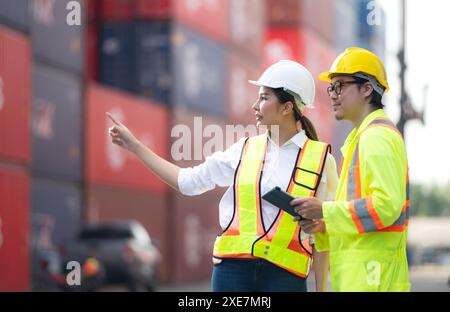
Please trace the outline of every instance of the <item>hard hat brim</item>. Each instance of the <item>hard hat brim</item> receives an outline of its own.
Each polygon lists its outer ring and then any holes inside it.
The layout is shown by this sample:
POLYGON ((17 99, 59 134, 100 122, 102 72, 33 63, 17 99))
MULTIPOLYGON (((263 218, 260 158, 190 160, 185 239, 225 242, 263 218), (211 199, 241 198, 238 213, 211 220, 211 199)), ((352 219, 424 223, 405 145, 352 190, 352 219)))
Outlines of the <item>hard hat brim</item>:
POLYGON ((321 81, 327 82, 331 82, 331 81, 330 77, 332 73, 330 72, 323 72, 318 75, 318 79, 321 81))

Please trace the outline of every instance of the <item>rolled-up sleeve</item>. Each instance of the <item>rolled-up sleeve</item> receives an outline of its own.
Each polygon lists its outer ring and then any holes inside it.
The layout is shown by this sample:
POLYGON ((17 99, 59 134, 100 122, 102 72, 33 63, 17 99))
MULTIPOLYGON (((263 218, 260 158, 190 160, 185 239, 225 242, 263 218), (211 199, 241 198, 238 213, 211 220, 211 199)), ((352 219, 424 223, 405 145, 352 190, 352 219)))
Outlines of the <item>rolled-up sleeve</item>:
POLYGON ((217 186, 224 187, 230 186, 233 182, 234 174, 240 159, 241 153, 245 141, 244 137, 231 146, 227 150, 217 152, 206 158, 205 162, 195 167, 183 168, 180 171, 178 177, 178 186, 181 193, 188 196, 200 195, 205 192, 213 189, 217 186))

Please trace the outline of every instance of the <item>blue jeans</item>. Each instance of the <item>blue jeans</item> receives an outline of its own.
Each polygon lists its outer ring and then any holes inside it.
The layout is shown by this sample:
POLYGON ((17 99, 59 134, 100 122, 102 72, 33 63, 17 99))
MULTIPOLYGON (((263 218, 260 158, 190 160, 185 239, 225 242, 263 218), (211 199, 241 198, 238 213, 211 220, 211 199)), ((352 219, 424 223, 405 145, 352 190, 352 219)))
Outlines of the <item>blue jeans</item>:
POLYGON ((263 259, 248 259, 224 258, 222 262, 213 266, 212 279, 212 290, 215 292, 306 292, 306 279, 295 275, 263 259))

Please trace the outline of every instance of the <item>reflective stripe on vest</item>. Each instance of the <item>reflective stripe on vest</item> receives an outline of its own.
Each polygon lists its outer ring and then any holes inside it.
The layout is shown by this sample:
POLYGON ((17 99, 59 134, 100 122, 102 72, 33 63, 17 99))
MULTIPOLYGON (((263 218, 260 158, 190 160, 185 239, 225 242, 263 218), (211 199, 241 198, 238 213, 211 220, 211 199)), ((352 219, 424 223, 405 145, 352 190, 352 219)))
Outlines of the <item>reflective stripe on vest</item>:
MULTIPOLYGON (((410 204, 409 195, 409 178, 407 173, 406 180, 406 198, 400 217, 391 226, 385 227, 378 216, 373 206, 371 195, 363 200, 361 193, 361 187, 359 159, 359 138, 352 158, 352 159, 347 182, 347 199, 352 200, 350 203, 350 213, 360 233, 376 231, 381 232, 402 232, 407 228, 409 220, 409 208, 410 204)), ((377 118, 373 121, 372 121, 364 131, 372 127, 386 127, 396 132, 400 135, 400 133, 390 119, 386 118, 377 118)))
MULTIPOLYGON (((300 225, 292 220, 292 216, 280 210, 274 221, 268 229, 264 229, 262 218, 260 185, 267 145, 267 136, 263 135, 246 140, 241 159, 236 170, 234 184, 235 206, 233 218, 229 225, 225 230, 222 235, 217 238, 214 247, 214 256, 218 258, 224 257, 243 258, 252 258, 257 257, 265 259, 299 276, 305 277, 309 274, 311 250, 308 239, 302 242, 300 236, 301 232, 300 225)), ((315 141, 308 140, 299 152, 287 191, 294 196, 310 197, 315 195, 322 175, 329 145, 315 141)))

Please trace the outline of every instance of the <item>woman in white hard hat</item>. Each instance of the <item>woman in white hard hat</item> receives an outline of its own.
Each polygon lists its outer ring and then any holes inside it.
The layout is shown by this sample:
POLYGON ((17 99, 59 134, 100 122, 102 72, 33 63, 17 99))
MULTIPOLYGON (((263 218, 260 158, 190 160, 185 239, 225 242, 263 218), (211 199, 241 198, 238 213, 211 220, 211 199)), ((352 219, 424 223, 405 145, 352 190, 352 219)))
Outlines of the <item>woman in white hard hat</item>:
POLYGON ((219 205, 220 213, 220 222, 223 232, 218 236, 214 245, 213 260, 212 291, 306 291, 306 281, 312 261, 315 273, 317 291, 325 291, 328 271, 328 254, 315 252, 311 238, 306 236, 293 217, 262 199, 262 195, 277 186, 296 197, 316 196, 323 200, 334 200, 337 182, 336 165, 328 144, 319 142, 313 125, 303 114, 305 107, 312 107, 315 90, 314 81, 309 71, 300 64, 293 61, 281 61, 268 68, 258 80, 249 82, 260 87, 258 100, 252 106, 255 112, 257 127, 266 126, 268 130, 265 134, 248 138, 243 138, 223 152, 216 152, 201 165, 191 168, 181 168, 161 158, 137 140, 125 126, 108 114, 115 124, 110 130, 112 142, 129 150, 142 160, 148 168, 174 189, 186 195, 197 195, 219 186, 228 187, 219 205), (278 137, 274 134, 277 128, 278 137))

